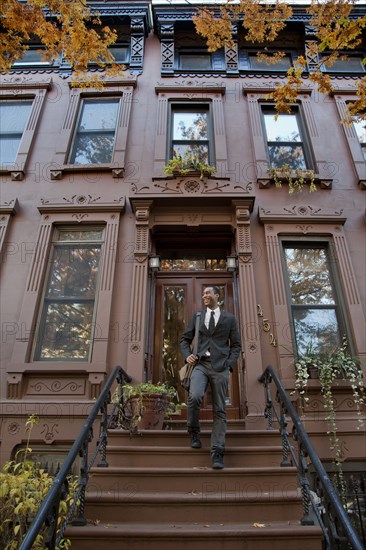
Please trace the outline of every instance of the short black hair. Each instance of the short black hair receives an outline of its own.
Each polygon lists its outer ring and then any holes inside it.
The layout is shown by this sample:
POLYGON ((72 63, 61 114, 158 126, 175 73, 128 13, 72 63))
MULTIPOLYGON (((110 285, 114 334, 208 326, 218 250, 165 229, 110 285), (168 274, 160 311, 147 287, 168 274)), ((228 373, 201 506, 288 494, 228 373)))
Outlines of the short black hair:
POLYGON ((211 288, 213 289, 213 293, 219 295, 220 297, 220 290, 218 286, 214 285, 212 285, 208 284, 207 286, 206 284, 206 288, 211 288))

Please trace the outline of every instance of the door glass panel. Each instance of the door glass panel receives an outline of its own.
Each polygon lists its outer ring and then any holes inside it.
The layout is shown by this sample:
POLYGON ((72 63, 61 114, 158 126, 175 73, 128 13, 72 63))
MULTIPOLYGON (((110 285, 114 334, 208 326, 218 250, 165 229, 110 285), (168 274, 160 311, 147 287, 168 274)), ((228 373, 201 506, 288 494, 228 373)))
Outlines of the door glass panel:
POLYGON ((221 259, 215 258, 209 259, 201 257, 184 257, 186 258, 166 259, 162 259, 161 262, 160 269, 163 271, 204 271, 202 270, 211 271, 225 271, 227 267, 226 257, 221 259))
POLYGON ((181 394, 180 399, 184 402, 184 390, 180 387, 178 369, 183 366, 179 346, 180 338, 184 330, 184 322, 185 318, 184 311, 185 297, 186 293, 184 287, 179 285, 173 286, 164 286, 163 299, 163 337, 162 356, 163 380, 169 384, 176 387, 181 394))

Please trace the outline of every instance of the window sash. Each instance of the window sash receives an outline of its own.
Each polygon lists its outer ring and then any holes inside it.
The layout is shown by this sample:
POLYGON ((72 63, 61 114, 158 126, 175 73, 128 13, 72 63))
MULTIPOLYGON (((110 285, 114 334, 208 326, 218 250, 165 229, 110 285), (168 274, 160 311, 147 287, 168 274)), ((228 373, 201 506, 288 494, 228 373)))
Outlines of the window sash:
MULTIPOLYGON (((256 54, 250 52, 248 56, 250 68, 253 70, 267 71, 281 71, 283 72, 288 70, 292 65, 291 54, 286 54, 280 59, 275 63, 268 63, 264 60, 262 61, 258 58, 256 54)), ((268 55, 271 56, 270 52, 268 55)))
POLYGON ((195 71, 210 70, 212 69, 212 57, 210 53, 196 52, 180 52, 179 55, 179 68, 182 70, 191 70, 195 71))
POLYGON ((298 355, 304 355, 310 351, 314 353, 332 351, 340 344, 343 330, 343 326, 338 298, 338 293, 335 279, 333 274, 329 247, 326 242, 322 245, 315 245, 310 242, 302 244, 287 242, 283 242, 283 257, 284 263, 291 323, 298 355), (318 259, 316 254, 308 254, 308 258, 301 253, 319 250, 318 259), (291 249, 295 251, 292 258, 285 252, 291 249), (314 284, 309 280, 312 275, 314 284))
POLYGON ((75 134, 69 162, 76 165, 99 164, 107 164, 112 162, 116 133, 119 106, 120 100, 117 98, 107 98, 105 99, 85 99, 82 104, 75 134), (105 109, 108 105, 113 108, 110 113, 105 109), (98 106, 102 107, 98 112, 98 106))
POLYGON ((35 48, 33 47, 25 51, 22 57, 16 60, 13 64, 15 66, 25 66, 29 65, 42 66, 52 66, 54 61, 42 60, 44 53, 40 47, 35 48))
POLYGON ((0 165, 14 163, 16 159, 23 134, 27 124, 32 107, 33 102, 29 100, 17 101, 2 100, 0 104, 0 165))
POLYGON ((262 106, 264 134, 266 139, 267 154, 270 166, 274 168, 280 168, 286 164, 293 170, 310 168, 310 164, 309 160, 310 156, 304 138, 304 130, 302 126, 300 115, 297 110, 290 114, 281 114, 277 115, 274 109, 262 106))
POLYGON ((69 228, 60 229, 56 234, 51 253, 51 257, 47 279, 44 290, 44 294, 36 340, 34 357, 36 361, 87 361, 91 352, 92 334, 98 288, 99 274, 102 243, 102 231, 98 228, 92 228, 84 230, 69 228), (73 240, 73 231, 77 237, 73 240))
POLYGON ((199 161, 208 164, 213 162, 212 157, 212 147, 209 145, 212 140, 211 117, 210 105, 206 104, 201 105, 197 104, 191 106, 176 104, 171 104, 170 119, 170 140, 168 156, 171 159, 178 155, 184 156, 190 154, 198 157, 199 161), (195 115, 199 116, 204 115, 205 124, 200 128, 194 127, 198 119, 194 119, 195 115), (192 126, 184 127, 184 120, 189 121, 189 116, 192 116, 192 126), (182 115, 183 128, 179 128, 179 115, 182 115))

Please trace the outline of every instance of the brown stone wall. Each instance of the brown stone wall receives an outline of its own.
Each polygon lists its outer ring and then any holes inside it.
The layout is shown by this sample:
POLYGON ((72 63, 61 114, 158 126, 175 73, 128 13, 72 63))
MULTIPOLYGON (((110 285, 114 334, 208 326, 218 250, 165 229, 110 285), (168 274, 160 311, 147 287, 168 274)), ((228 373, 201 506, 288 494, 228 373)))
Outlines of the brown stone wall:
MULTIPOLYGON (((315 156, 319 163, 320 180, 326 182, 314 193, 289 194, 285 185, 279 190, 265 181, 262 129, 257 125, 258 100, 277 82, 259 77, 160 76, 160 39, 151 33, 146 40, 143 72, 137 77, 126 72, 124 80, 110 87, 128 99, 122 135, 123 169, 100 171, 72 171, 60 165, 64 143, 65 119, 75 92, 71 91, 68 79, 38 73, 5 76, 0 86, 3 97, 42 91, 37 122, 24 169, 0 174, 0 217, 2 234, 1 279, 1 369, 0 376, 1 462, 8 459, 14 447, 24 441, 24 420, 32 412, 39 414, 42 423, 34 431, 34 439, 41 445, 66 445, 73 441, 106 376, 119 363, 138 381, 144 377, 148 280, 148 255, 151 250, 153 228, 165 217, 164 225, 172 227, 179 220, 188 227, 193 223, 192 210, 197 213, 198 224, 219 227, 221 223, 232 227, 239 264, 237 295, 245 357, 245 369, 241 391, 247 407, 248 427, 262 426, 263 390, 256 380, 268 363, 277 367, 287 387, 294 386, 288 312, 278 262, 278 234, 333 236, 338 244, 341 277, 357 353, 362 357, 366 355, 365 332, 366 275, 365 224, 366 195, 360 183, 360 168, 356 169, 345 131, 339 123, 339 110, 334 97, 318 95, 308 86, 301 95, 315 156), (71 223, 101 222, 108 227, 109 258, 104 268, 105 277, 103 292, 98 305, 98 326, 91 361, 83 363, 32 362, 31 349, 46 267, 45 255, 50 247, 49 234, 54 223, 71 223), (171 98, 190 101, 208 100, 214 105, 216 154, 218 161, 216 176, 205 181, 194 177, 167 179, 162 172, 166 139, 166 101, 171 98), (263 323, 263 318, 269 323, 270 331, 263 323)), ((353 92, 353 82, 349 80, 337 83, 350 96, 353 92)))

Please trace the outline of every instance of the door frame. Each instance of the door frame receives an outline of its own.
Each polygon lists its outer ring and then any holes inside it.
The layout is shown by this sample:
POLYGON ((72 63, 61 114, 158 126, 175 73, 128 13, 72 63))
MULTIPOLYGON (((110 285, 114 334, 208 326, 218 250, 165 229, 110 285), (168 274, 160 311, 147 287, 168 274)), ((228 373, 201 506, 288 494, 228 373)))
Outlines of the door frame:
MULTIPOLYGON (((182 286, 186 285, 188 305, 185 309, 185 323, 186 325, 194 311, 201 311, 203 307, 201 296, 203 288, 211 284, 226 285, 226 303, 229 307, 223 308, 233 313, 238 318, 235 308, 237 302, 235 298, 236 292, 236 277, 231 273, 220 271, 163 271, 155 274, 152 292, 154 296, 154 311, 151 311, 151 322, 149 328, 149 339, 152 345, 151 354, 151 372, 153 381, 159 381, 161 377, 161 355, 159 351, 162 346, 163 300, 163 290, 164 284, 172 284, 181 282, 182 286)), ((239 397, 244 395, 240 385, 241 377, 239 371, 242 367, 242 358, 240 357, 236 368, 231 376, 230 385, 230 391, 231 403, 227 407, 228 418, 240 418, 241 405, 239 397)), ((201 411, 201 419, 212 418, 212 408, 206 404, 206 398, 201 411)), ((180 355, 180 360, 183 367, 183 357, 180 355)))

